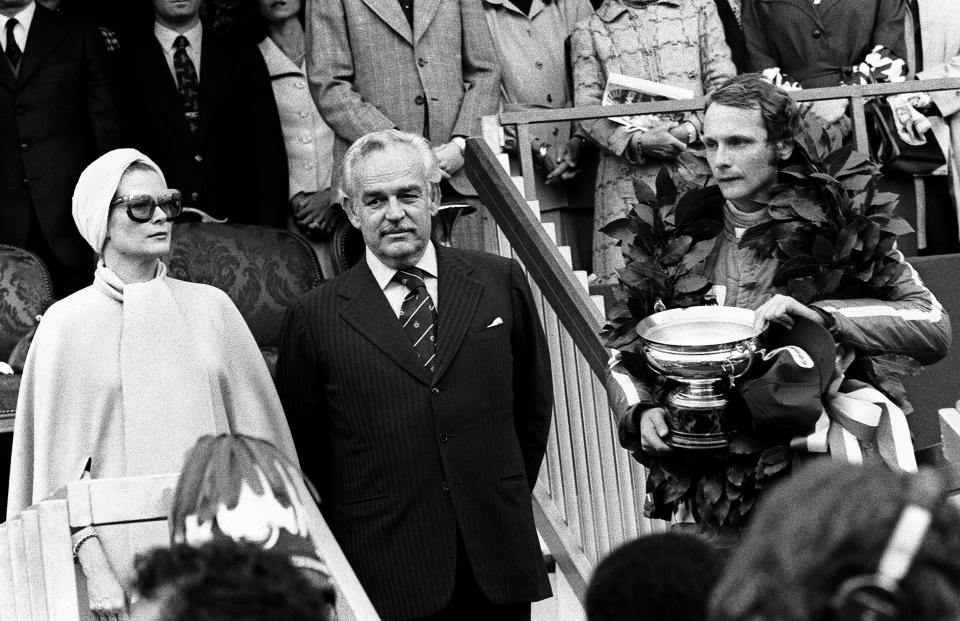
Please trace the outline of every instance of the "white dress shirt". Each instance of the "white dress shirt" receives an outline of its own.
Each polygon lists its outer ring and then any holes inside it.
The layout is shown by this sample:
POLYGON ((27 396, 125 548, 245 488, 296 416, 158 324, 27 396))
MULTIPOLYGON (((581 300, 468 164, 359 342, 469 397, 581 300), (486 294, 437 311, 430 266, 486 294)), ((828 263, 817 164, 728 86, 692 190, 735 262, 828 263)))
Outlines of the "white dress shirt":
MULTIPOLYGON (((36 6, 35 2, 31 2, 19 12, 12 17, 19 22, 14 26, 13 33, 14 38, 22 53, 26 48, 27 38, 32 20, 35 13, 36 6)), ((6 27, 9 17, 0 14, 0 45, 6 53, 6 27)))
MULTIPOLYGON (((174 52, 175 54, 174 42, 181 34, 155 22, 154 27, 154 34, 160 44, 169 68, 176 84, 176 72, 174 64, 174 52)), ((202 26, 199 22, 196 26, 182 34, 190 44, 186 48, 187 55, 193 63, 199 80, 201 75, 201 67, 200 63, 202 46, 202 26)))
MULTIPOLYGON (((407 287, 400 283, 392 280, 398 270, 388 267, 367 248, 365 254, 367 263, 375 279, 382 290, 395 315, 399 318, 402 305, 404 299, 410 291, 407 287)), ((434 307, 438 309, 438 298, 437 261, 436 252, 432 241, 428 241, 424 254, 415 265, 425 272, 425 284, 428 292, 434 303, 434 307)))

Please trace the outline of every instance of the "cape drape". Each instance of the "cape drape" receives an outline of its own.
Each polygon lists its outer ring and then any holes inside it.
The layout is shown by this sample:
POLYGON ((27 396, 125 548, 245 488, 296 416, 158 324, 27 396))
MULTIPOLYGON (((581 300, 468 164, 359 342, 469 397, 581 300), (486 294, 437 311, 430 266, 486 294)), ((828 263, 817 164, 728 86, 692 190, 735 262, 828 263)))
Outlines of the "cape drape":
MULTIPOLYGON (((185 452, 205 433, 242 433, 272 441, 286 455, 299 464, 284 414, 262 355, 240 313, 226 295, 215 287, 169 279, 162 263, 152 281, 126 285, 102 263, 97 269, 94 284, 52 305, 40 323, 26 361, 18 400, 7 512, 8 518, 82 476, 88 461, 93 479, 179 472, 185 452)), ((129 572, 133 551, 139 548, 136 527, 98 531, 110 561, 121 578, 129 572)))

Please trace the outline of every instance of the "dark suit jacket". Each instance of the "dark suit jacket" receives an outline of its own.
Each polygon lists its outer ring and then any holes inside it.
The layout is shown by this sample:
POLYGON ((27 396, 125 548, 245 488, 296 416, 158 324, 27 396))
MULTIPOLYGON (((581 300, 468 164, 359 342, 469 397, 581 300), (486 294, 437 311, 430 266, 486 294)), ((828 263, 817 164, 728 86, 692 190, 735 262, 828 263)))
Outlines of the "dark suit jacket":
POLYGON ((818 6, 807 0, 745 0, 742 4, 742 26, 750 59, 750 70, 754 72, 777 66, 805 88, 838 86, 849 74, 850 67, 863 61, 867 53, 876 45, 883 45, 905 59, 904 26, 906 3, 902 0, 823 0, 818 6))
POLYGON ((545 451, 552 409, 552 390, 548 350, 526 280, 517 263, 489 254, 438 247, 438 281, 437 368, 433 378, 423 367, 365 261, 302 297, 288 311, 281 337, 276 379, 304 470, 318 486, 326 519, 383 619, 403 619, 435 613, 448 601, 454 584, 458 530, 483 593, 495 603, 533 601, 550 595, 532 515, 530 495, 545 451))
POLYGON ((122 51, 126 62, 122 71, 124 120, 130 143, 153 159, 164 172, 168 186, 182 191, 185 206, 197 207, 218 218, 228 218, 232 222, 283 226, 289 212, 287 189, 287 161, 280 123, 267 70, 256 46, 218 36, 210 27, 203 30, 200 66, 198 131, 192 135, 182 111, 177 86, 159 43, 150 31, 131 41, 122 51))
POLYGON ((77 230, 71 215, 71 199, 76 182, 83 169, 100 154, 121 145, 121 128, 113 92, 105 71, 106 61, 101 36, 96 25, 50 11, 37 4, 17 77, 5 58, 0 63, 0 242, 26 248, 30 219, 30 209, 34 209, 43 234, 54 254, 65 266, 80 267, 92 265, 92 251, 77 230))

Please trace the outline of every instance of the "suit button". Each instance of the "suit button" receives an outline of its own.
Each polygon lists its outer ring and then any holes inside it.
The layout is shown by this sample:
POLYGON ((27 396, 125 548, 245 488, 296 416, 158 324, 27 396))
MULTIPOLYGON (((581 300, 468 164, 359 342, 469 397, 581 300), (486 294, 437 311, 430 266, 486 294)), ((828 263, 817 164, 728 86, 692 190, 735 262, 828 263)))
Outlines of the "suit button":
POLYGON ((24 187, 29 186, 29 179, 25 177, 26 178, 23 178, 21 182, 24 187))
POLYGON ((197 192, 193 192, 191 195, 191 198, 194 204, 198 203, 199 195, 197 192))
POLYGON ((417 95, 414 100, 415 105, 423 105, 425 102, 425 98, 421 95, 417 95))
POLYGON ((25 107, 19 105, 16 109, 16 114, 20 116, 24 115, 26 111, 25 107))
POLYGON ((814 30, 812 33, 812 38, 817 39, 821 38, 822 34, 823 33, 819 30, 814 30))
POLYGON ((417 62, 418 66, 423 67, 427 65, 428 64, 426 60, 423 58, 418 58, 417 62))
POLYGON ((448 482, 445 479, 441 484, 441 489, 446 492, 450 490, 450 486, 448 482))
POLYGON ((198 161, 198 163, 203 161, 203 158, 201 154, 196 154, 194 158, 197 163, 198 161))
POLYGON ((21 143, 20 145, 20 149, 23 151, 25 151, 29 149, 29 145, 26 143, 21 143))
POLYGON ((434 387, 431 389, 431 393, 434 395, 439 395, 441 391, 440 390, 438 387, 434 387))
POLYGON ((439 435, 439 439, 441 443, 447 443, 449 439, 449 435, 443 433, 439 435))

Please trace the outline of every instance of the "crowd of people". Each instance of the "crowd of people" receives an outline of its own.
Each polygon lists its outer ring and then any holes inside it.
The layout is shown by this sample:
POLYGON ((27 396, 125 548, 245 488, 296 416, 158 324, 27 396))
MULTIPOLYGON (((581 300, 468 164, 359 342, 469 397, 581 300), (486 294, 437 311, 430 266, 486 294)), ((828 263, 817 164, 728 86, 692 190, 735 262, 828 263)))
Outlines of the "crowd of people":
MULTIPOLYGON (((171 548, 134 560, 152 534, 143 525, 77 530, 72 537, 86 604, 97 620, 125 619, 132 596, 138 618, 197 618, 274 601, 275 618, 322 618, 333 615, 334 595, 302 506, 314 503, 300 477, 315 484, 325 519, 383 619, 530 619, 530 604, 551 594, 530 503, 547 445, 553 401, 549 351, 526 278, 516 261, 433 242, 433 219, 445 203, 477 202, 464 170, 465 139, 480 134, 480 117, 504 111, 599 104, 614 73, 709 95, 704 113, 643 117, 628 126, 606 119, 539 127, 532 144, 541 208, 574 250, 575 264, 609 283, 623 263, 622 251, 599 229, 634 208, 637 182, 653 184, 662 167, 677 175, 681 153, 701 148, 725 205, 710 275, 718 303, 755 309, 759 327, 808 321, 850 355, 896 350, 928 363, 946 354, 950 319, 894 246, 884 256, 900 267, 885 299, 861 298, 806 305, 772 288, 776 259, 758 260, 737 243, 745 229, 770 219, 759 200, 793 154, 801 116, 839 142, 850 138, 843 104, 825 101, 797 109, 785 89, 960 74, 960 33, 934 0, 776 0, 505 0, 256 0, 249 3, 153 0, 150 20, 114 21, 81 3, 0 0, 0 242, 35 252, 49 268, 57 298, 33 334, 17 405, 7 513, 11 518, 72 480, 182 472, 170 525, 171 548), (247 326, 225 293, 168 277, 161 257, 169 254, 174 218, 281 226, 318 242, 342 224, 358 230, 365 247, 360 263, 300 298, 287 310, 273 379, 247 326)), ((955 617, 960 571, 942 556, 955 545, 957 515, 926 482, 869 469, 792 480, 800 499, 842 485, 900 491, 867 495, 847 523, 828 522, 837 544, 798 568, 801 527, 775 533, 792 519, 756 517, 755 533, 729 561, 737 578, 721 578, 708 613, 719 619, 823 619, 848 577, 869 575, 907 601, 901 619, 955 617), (916 550, 891 579, 879 556, 887 537, 897 542, 904 516, 911 517, 916 550), (851 550, 869 519, 872 539, 851 550), (825 574, 817 563, 838 564, 843 571, 825 574)), ((667 593, 658 586, 603 589, 633 567, 630 557, 654 555, 699 563, 652 579, 702 583, 696 596, 705 601, 722 564, 703 543, 669 539, 617 553, 599 568, 586 603, 596 620, 637 594, 667 593)), ((649 454, 668 452, 666 418, 648 380, 613 369, 609 386, 625 448, 649 454)), ((937 119, 948 146, 958 95, 945 92, 911 102, 937 119)), ((958 246, 955 214, 941 201, 929 219, 954 223, 941 248, 958 246)), ((951 151, 948 177, 929 180, 947 200, 957 180, 956 151, 951 151)), ((786 512, 793 495, 766 499, 763 511, 786 512)), ((818 502, 825 511, 854 497, 838 494, 818 502)))
MULTIPOLYGON (((199 0, 144 3, 9 0, 0 19, 8 65, 2 68, 4 117, 2 134, 3 203, 0 242, 30 249, 49 266, 59 298, 88 284, 94 261, 66 215, 73 186, 82 168, 102 153, 121 146, 137 148, 158 163, 189 209, 202 210, 204 218, 289 227, 320 244, 346 218, 338 197, 339 170, 346 147, 367 132, 395 127, 427 137, 441 165, 443 203, 471 203, 475 194, 463 171, 464 138, 478 135, 480 118, 501 110, 549 109, 600 104, 611 76, 626 75, 705 95, 737 72, 757 71, 784 88, 794 89, 956 75, 960 33, 953 22, 938 17, 950 8, 939 0, 860 0, 856 3, 752 0, 552 0, 473 0, 425 6, 383 0, 374 7, 347 2, 268 1, 199 0)), ((650 116, 636 127, 604 119, 533 126, 536 190, 544 220, 557 223, 560 241, 571 246, 575 267, 595 274, 599 282, 612 282, 622 261, 614 241, 599 232, 602 226, 623 215, 634 201, 633 180, 651 183, 663 165, 676 172, 678 155, 701 146, 702 114, 650 116)), ((931 119, 939 143, 949 151, 950 174, 926 178, 929 212, 928 252, 960 250, 951 194, 956 195, 956 94, 945 92, 911 100, 931 119)), ((806 115, 838 140, 850 139, 844 100, 816 102, 805 107, 806 115)), ((912 187, 905 188, 904 205, 912 206, 912 187)), ((516 151, 514 137, 507 135, 507 148, 516 151)))

